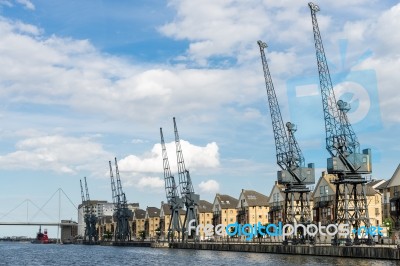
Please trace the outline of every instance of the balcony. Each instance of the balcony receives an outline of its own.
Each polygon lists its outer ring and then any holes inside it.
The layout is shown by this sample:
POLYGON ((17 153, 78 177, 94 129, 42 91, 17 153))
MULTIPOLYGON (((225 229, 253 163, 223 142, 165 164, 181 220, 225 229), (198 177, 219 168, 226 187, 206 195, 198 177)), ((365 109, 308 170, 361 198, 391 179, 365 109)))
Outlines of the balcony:
POLYGON ((240 208, 242 209, 239 209, 237 213, 238 215, 239 216, 246 215, 246 209, 244 208, 240 208))
POLYGON ((282 204, 281 206, 280 202, 274 202, 270 208, 271 211, 278 211, 282 209, 282 204))
POLYGON ((325 195, 320 197, 318 202, 316 202, 316 207, 322 208, 325 207, 329 206, 333 204, 333 201, 331 196, 325 195))

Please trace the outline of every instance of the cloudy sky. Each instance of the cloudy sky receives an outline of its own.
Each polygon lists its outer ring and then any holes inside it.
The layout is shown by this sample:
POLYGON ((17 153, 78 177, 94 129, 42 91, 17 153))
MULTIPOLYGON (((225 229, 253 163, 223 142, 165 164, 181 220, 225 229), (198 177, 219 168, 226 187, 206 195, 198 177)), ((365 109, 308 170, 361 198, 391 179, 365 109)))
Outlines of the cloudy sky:
MULTIPOLYGON (((307 1, 164 0, 118 1, 92 0, 86 1, 0 0, 0 172, 1 185, 0 202, 0 221, 50 220, 58 217, 58 188, 62 188, 76 206, 80 203, 79 179, 87 177, 91 199, 112 200, 107 162, 117 156, 124 189, 130 202, 139 202, 141 207, 158 206, 165 198, 159 129, 163 128, 172 170, 176 174, 176 161, 172 117, 176 117, 186 164, 191 172, 195 190, 204 199, 212 201, 216 192, 239 196, 241 188, 252 189, 268 195, 276 177, 275 150, 257 39, 268 43, 267 57, 284 121, 290 121, 298 125, 297 137, 307 162, 314 162, 319 176, 326 166, 325 134, 310 14, 307 1)), ((399 163, 399 103, 400 35, 395 34, 400 27, 400 4, 394 1, 359 0, 349 1, 320 1, 319 23, 337 97, 350 102, 352 106, 349 116, 363 148, 371 148, 373 156, 373 178, 389 179, 399 163)), ((76 219, 76 211, 61 192, 61 219, 76 219)), ((33 235, 37 228, 6 228, 2 226, 0 235, 33 235)))

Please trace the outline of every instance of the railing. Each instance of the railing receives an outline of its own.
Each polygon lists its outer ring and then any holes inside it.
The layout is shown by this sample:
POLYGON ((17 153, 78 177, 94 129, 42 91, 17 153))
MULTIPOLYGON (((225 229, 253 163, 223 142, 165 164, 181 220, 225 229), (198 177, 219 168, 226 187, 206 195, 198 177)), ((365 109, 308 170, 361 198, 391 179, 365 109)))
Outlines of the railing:
POLYGON ((277 211, 282 209, 282 206, 280 202, 273 202, 272 206, 270 207, 271 211, 277 211))

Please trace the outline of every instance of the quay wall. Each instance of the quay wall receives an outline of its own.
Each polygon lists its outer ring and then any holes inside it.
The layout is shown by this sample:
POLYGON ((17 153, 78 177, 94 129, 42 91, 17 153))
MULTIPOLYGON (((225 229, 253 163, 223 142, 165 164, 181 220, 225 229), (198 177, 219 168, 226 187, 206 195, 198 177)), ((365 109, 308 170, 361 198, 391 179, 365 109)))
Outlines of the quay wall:
POLYGON ((328 246, 300 245, 278 245, 256 244, 211 243, 170 243, 170 248, 185 249, 210 250, 223 251, 248 252, 265 253, 290 254, 295 255, 322 256, 347 257, 360 258, 381 259, 396 260, 400 260, 400 251, 398 248, 374 246, 328 246))
POLYGON ((100 245, 105 246, 116 246, 133 247, 151 247, 152 242, 147 241, 149 242, 143 241, 145 242, 139 241, 132 241, 122 242, 114 241, 103 241, 105 242, 100 242, 100 245))

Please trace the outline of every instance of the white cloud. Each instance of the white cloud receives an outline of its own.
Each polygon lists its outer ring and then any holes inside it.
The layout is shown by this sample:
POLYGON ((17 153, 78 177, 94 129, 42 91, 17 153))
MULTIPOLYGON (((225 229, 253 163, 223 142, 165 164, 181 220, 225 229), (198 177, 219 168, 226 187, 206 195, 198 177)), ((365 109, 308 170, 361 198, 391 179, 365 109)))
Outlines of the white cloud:
POLYGON ((35 10, 35 7, 31 1, 27 0, 16 0, 16 2, 22 5, 26 8, 31 10, 35 10))
MULTIPOLYGON (((118 162, 119 168, 121 172, 142 173, 163 173, 163 164, 161 144, 155 144, 150 151, 140 156, 134 155, 130 155, 122 159, 118 162)), ((213 142, 208 144, 204 147, 194 145, 184 140, 181 140, 182 151, 187 169, 194 170, 201 168, 214 168, 219 166, 219 156, 217 143, 213 142)), ((166 143, 166 145, 171 171, 176 172, 177 168, 175 146, 175 142, 166 143)))
POLYGON ((137 184, 135 184, 135 187, 142 189, 150 188, 153 189, 163 188, 164 186, 164 180, 158 177, 143 177, 138 180, 137 184))
POLYGON ((75 174, 81 170, 87 170, 96 171, 97 163, 105 162, 110 156, 107 152, 103 150, 101 144, 94 142, 89 138, 80 138, 68 137, 60 135, 43 135, 24 139, 16 143, 16 151, 0 156, 0 168, 5 169, 22 169, 45 170, 51 170, 55 172, 66 173, 71 173, 75 174))
POLYGON ((200 192, 203 193, 208 193, 213 194, 219 192, 219 183, 217 181, 210 179, 211 180, 203 181, 199 184, 200 192))

